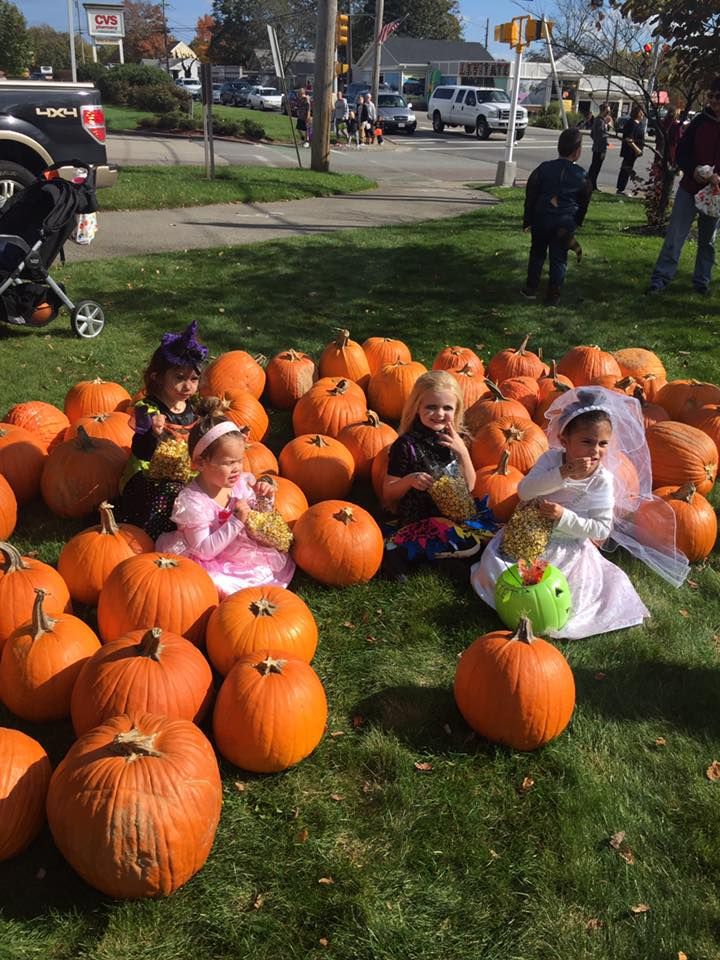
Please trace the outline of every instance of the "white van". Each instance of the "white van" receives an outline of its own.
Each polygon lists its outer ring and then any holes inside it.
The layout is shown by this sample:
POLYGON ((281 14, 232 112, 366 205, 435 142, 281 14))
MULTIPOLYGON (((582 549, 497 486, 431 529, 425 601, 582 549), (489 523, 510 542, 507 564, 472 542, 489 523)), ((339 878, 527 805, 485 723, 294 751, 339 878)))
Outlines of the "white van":
MULTIPOLYGON (((433 129, 436 133, 442 133, 445 127, 462 126, 466 133, 476 135, 479 140, 486 140, 495 132, 507 133, 510 119, 510 98, 506 92, 495 87, 487 88, 455 85, 437 86, 432 92, 428 105, 427 118, 432 121, 433 129)), ((515 139, 520 140, 524 136, 528 123, 528 114, 526 108, 518 107, 516 113, 515 139)))

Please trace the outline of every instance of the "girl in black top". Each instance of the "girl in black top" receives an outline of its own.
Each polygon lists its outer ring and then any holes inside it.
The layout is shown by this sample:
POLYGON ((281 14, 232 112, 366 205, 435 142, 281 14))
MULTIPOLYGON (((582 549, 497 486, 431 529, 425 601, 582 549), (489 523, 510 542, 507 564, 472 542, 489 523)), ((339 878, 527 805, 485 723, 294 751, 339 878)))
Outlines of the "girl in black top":
POLYGON ((621 156, 622 164, 618 176, 616 188, 618 194, 624 193, 629 179, 635 180, 634 166, 635 162, 642 154, 644 146, 644 131, 642 123, 644 112, 639 106, 634 106, 629 117, 622 129, 622 137, 621 156))

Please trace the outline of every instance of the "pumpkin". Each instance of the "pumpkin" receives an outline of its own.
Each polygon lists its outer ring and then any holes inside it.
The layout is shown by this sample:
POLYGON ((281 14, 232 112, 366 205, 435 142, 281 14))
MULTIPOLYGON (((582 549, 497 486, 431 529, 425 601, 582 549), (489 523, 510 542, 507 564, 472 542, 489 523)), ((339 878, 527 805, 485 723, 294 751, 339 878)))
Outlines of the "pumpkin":
POLYGON ((619 379, 612 374, 596 377, 593 381, 593 385, 602 386, 615 392, 624 393, 629 396, 634 396, 634 393, 638 386, 638 382, 632 376, 626 376, 619 379))
POLYGON ((55 844, 74 870, 89 884, 115 899, 167 896, 180 887, 204 865, 212 846, 221 813, 222 789, 217 761, 211 743, 194 723, 146 714, 134 719, 124 716, 115 717, 84 735, 73 744, 51 778, 47 801, 48 822, 55 844))
POLYGON ((268 652, 263 654, 253 653, 241 657, 230 670, 219 691, 213 715, 213 732, 216 745, 222 756, 240 768, 259 773, 275 773, 293 766, 312 753, 322 738, 327 718, 327 703, 323 686, 314 670, 303 660, 280 653, 268 652))
POLYGON ((8 540, 14 531, 17 521, 17 501, 14 492, 7 481, 1 473, 0 476, 0 541, 8 540))
POLYGON ((542 638, 534 636, 529 620, 523 617, 516 631, 498 630, 479 637, 462 655, 456 671, 454 690, 457 706, 468 724, 483 737, 518 750, 534 750, 552 740, 564 730, 572 715, 575 702, 575 687, 572 671, 560 651, 542 638))
POLYGON ((441 370, 456 371, 466 368, 473 371, 480 378, 484 377, 485 373, 483 361, 472 349, 460 346, 447 346, 438 353, 433 362, 432 370, 441 370))
POLYGON ((484 467, 476 471, 476 481, 472 492, 474 497, 479 499, 488 498, 487 504, 497 521, 501 523, 506 523, 512 514, 519 500, 517 489, 523 475, 519 470, 509 465, 509 450, 505 449, 502 453, 498 464, 484 467))
POLYGON ((321 354, 319 362, 319 370, 321 378, 332 377, 347 379, 356 383, 365 390, 370 377, 370 370, 367 357, 361 345, 350 338, 350 332, 346 329, 338 329, 334 340, 330 341, 321 354))
POLYGON ((558 388, 554 381, 558 380, 570 388, 574 386, 573 382, 567 377, 557 372, 557 364, 554 358, 551 362, 549 370, 547 374, 537 380, 538 388, 538 400, 542 400, 550 392, 558 388))
POLYGON ((260 356, 256 359, 242 349, 221 354, 206 367, 201 377, 199 392, 203 396, 222 396, 226 391, 241 389, 248 390, 257 400, 262 395, 266 381, 266 374, 259 361, 265 359, 260 356))
POLYGON ((603 376, 614 376, 616 380, 620 380, 622 375, 619 365, 613 355, 604 351, 598 346, 577 346, 566 352, 557 365, 558 372, 568 377, 576 387, 584 386, 592 384, 596 378, 603 376))
MULTIPOLYGON (((668 504, 675 514, 675 545, 686 557, 692 563, 704 560, 713 549, 717 538, 717 518, 713 508, 704 496, 697 492, 694 484, 688 483, 680 487, 661 487, 654 490, 654 495, 668 504)), ((636 526, 639 532, 637 537, 643 542, 643 532, 647 532, 649 543, 653 544, 661 527, 656 514, 659 505, 654 501, 646 501, 641 504, 636 514, 636 526)))
POLYGON ((199 724, 210 706, 213 690, 212 672, 207 661, 197 648, 182 636, 156 628, 132 631, 102 646, 83 666, 74 685, 71 701, 71 717, 76 736, 80 736, 113 717, 124 714, 132 718, 150 713, 172 719, 186 719, 199 724))
POLYGON ((310 576, 326 585, 342 587, 368 581, 376 574, 382 561, 384 545, 381 531, 373 517, 359 506, 336 499, 322 502, 310 507, 296 522, 293 530, 294 538, 293 556, 298 566, 310 576))
POLYGON ((654 424, 647 429, 646 436, 651 458, 653 485, 657 487, 674 486, 681 486, 687 483, 693 483, 699 493, 708 493, 716 479, 718 467, 718 450, 714 442, 702 431, 692 426, 669 420, 654 424))
POLYGON ((0 474, 5 478, 12 489, 18 503, 21 506, 29 502, 37 496, 40 491, 41 476, 47 457, 45 446, 35 434, 21 427, 9 424, 0 424, 0 474))
POLYGON ((4 554, 3 561, 0 565, 0 648, 11 634, 19 627, 30 621, 36 597, 36 589, 41 588, 45 593, 45 609, 49 614, 58 615, 66 611, 71 611, 71 600, 67 585, 57 570, 35 558, 21 556, 17 549, 9 543, 0 542, 0 554, 4 554))
POLYGON ((388 445, 379 452, 373 461, 371 471, 371 481, 374 492, 377 499, 384 508, 394 512, 396 502, 386 501, 383 496, 383 492, 384 482, 387 475, 390 449, 392 445, 388 445))
POLYGON ((69 715, 72 689, 82 666, 100 647, 97 636, 85 623, 73 615, 64 613, 52 618, 43 607, 45 592, 37 588, 31 621, 13 632, 4 645, 0 662, 0 697, 9 710, 23 719, 38 723, 63 719, 69 715))
POLYGON ((516 630, 524 616, 530 621, 533 631, 542 632, 562 629, 570 618, 571 608, 571 592, 565 575, 555 566, 548 564, 545 568, 539 581, 526 585, 519 572, 518 565, 515 564, 503 571, 496 581, 495 596, 495 606, 499 617, 510 630, 516 630))
POLYGON ((310 389, 317 378, 317 369, 314 360, 307 354, 290 349, 276 354, 268 363, 265 369, 268 401, 271 407, 278 409, 291 409, 300 398, 310 389))
POLYGON ((311 503, 345 496, 351 488, 355 470, 355 464, 352 454, 340 441, 328 436, 307 434, 296 438, 288 443, 280 453, 279 462, 281 474, 297 484, 311 503))
POLYGON ((119 384, 96 378, 90 381, 82 381, 74 385, 66 395, 64 403, 64 411, 71 424, 83 416, 122 410, 131 404, 131 397, 127 390, 119 384))
POLYGON ((541 429, 526 418, 506 417, 491 421, 479 428, 471 447, 471 457, 474 467, 479 468, 500 463, 503 451, 507 448, 509 455, 509 464, 524 474, 528 472, 537 460, 548 448, 547 438, 541 429))
POLYGON ((127 453, 110 440, 89 437, 81 425, 77 437, 56 446, 48 456, 41 476, 41 491, 43 499, 51 511, 61 517, 78 518, 85 516, 98 508, 99 504, 116 496, 121 476, 128 459, 127 453))
POLYGON ((400 360, 408 363, 412 360, 411 351, 405 343, 399 340, 385 337, 370 337, 361 345, 367 358, 369 369, 371 375, 381 370, 384 365, 394 363, 400 360))
POLYGON ((252 473, 257 477, 266 474, 276 474, 280 471, 277 459, 270 449, 260 442, 247 442, 245 450, 245 454, 243 462, 243 470, 252 473))
POLYGON ((394 442, 398 435, 394 428, 381 422, 375 411, 367 410, 364 421, 345 426, 338 436, 338 440, 345 445, 350 452, 355 463, 355 473, 357 477, 369 478, 373 460, 379 451, 394 442))
POLYGON ((35 435, 36 437, 47 450, 57 443, 63 440, 66 429, 70 424, 66 415, 54 405, 41 401, 28 401, 13 406, 3 418, 5 422, 22 427, 35 435))
POLYGON ((99 631, 105 643, 133 630, 157 626, 186 638, 199 647, 203 642, 207 620, 218 603, 218 592, 208 573, 189 558, 150 552, 131 557, 118 564, 108 577, 100 593, 97 615, 99 631))
POLYGON ((632 377, 638 380, 651 374, 660 379, 667 380, 667 375, 663 363, 657 355, 649 350, 637 347, 632 347, 619 350, 614 352, 614 357, 620 368, 623 377, 632 377))
POLYGON ((533 419, 536 424, 545 430, 548 424, 546 414, 556 399, 564 393, 573 388, 564 381, 568 378, 557 377, 554 381, 540 381, 543 383, 548 382, 552 384, 551 389, 546 389, 539 398, 533 419))
POLYGON ((215 669, 225 677, 238 660, 245 655, 260 653, 267 650, 280 651, 289 656, 310 663, 317 647, 318 629, 311 611, 300 597, 288 590, 277 586, 259 586, 240 590, 223 601, 212 614, 208 622, 206 638, 208 656, 215 669))
POLYGON ((18 730, 0 726, 0 754, 2 761, 0 768, 0 861, 10 859, 25 849, 40 831, 45 819, 45 802, 52 770, 46 751, 37 741, 18 730))
POLYGON ((654 374, 649 374, 637 378, 638 384, 642 389, 646 400, 653 403, 657 403, 660 390, 666 385, 667 381, 663 378, 658 377, 654 374))
POLYGON ((489 392, 489 396, 482 398, 466 411, 465 419, 466 425, 471 434, 476 434, 480 427, 492 420, 510 417, 514 417, 527 420, 529 416, 527 411, 523 404, 516 400, 508 399, 491 380, 486 379, 485 383, 489 392))
POLYGON ((666 410, 670 418, 675 421, 685 422, 706 404, 720 404, 720 387, 713 384, 694 380, 675 380, 667 383, 658 391, 656 402, 666 410))
POLYGON ((509 348, 503 349, 492 358, 488 365, 487 372, 489 379, 496 383, 518 376, 528 376, 536 379, 542 377, 546 369, 545 365, 538 355, 526 349, 530 336, 528 334, 517 349, 509 348))
POLYGON ((466 364, 465 366, 459 369, 448 371, 453 378, 458 382, 463 399, 463 406, 466 411, 479 401, 490 398, 491 394, 486 385, 486 381, 481 373, 473 369, 470 364, 466 364))
POLYGON ((648 402, 645 398, 643 388, 637 385, 633 394, 640 404, 645 430, 654 423, 665 421, 671 419, 664 408, 655 403, 648 402))
POLYGON ((117 564, 131 556, 154 550, 154 541, 143 529, 130 524, 119 524, 115 521, 112 505, 106 501, 100 504, 100 524, 90 527, 74 536, 63 548, 58 559, 58 571, 67 584, 72 599, 90 606, 96 606, 100 592, 107 578, 117 564))
POLYGON ((517 401, 524 406, 530 418, 532 418, 538 403, 539 385, 539 380, 524 375, 504 380, 498 386, 501 393, 508 399, 517 401))
POLYGON ((275 494, 274 504, 276 510, 292 530, 296 521, 308 508, 309 504, 305 495, 298 485, 286 477, 274 476, 275 494))
POLYGON ((219 397, 220 401, 219 410, 226 418, 232 421, 241 429, 247 428, 248 439, 252 442, 259 442, 264 438, 269 428, 269 418, 261 403, 246 389, 228 389, 219 397))
POLYGON ((401 417, 403 408, 418 377, 427 371, 424 365, 416 361, 406 362, 399 360, 394 363, 385 366, 371 377, 368 384, 368 400, 371 407, 378 412, 383 420, 399 421, 401 417))
POLYGON ((695 410, 687 415, 687 423, 699 429, 713 440, 713 441, 720 451, 720 403, 707 404, 695 410))
POLYGON ((319 380, 295 405, 292 415, 293 430, 296 436, 306 434, 317 433, 336 438, 344 427, 351 423, 359 422, 363 419, 367 406, 364 392, 357 384, 346 378, 337 378, 327 377, 319 380))
POLYGON ((88 436, 108 440, 120 447, 129 455, 134 434, 134 429, 129 415, 122 411, 116 411, 82 416, 73 422, 66 430, 64 439, 67 441, 76 438, 80 427, 84 429, 88 436))

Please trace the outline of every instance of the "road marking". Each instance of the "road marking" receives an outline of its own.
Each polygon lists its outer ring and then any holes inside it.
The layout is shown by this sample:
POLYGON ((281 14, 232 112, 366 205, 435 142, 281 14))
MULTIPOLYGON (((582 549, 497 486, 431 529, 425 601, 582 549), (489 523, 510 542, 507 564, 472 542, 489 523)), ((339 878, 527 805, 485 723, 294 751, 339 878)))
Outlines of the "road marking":
POLYGON ((258 154, 253 154, 252 156, 256 159, 264 163, 270 163, 270 159, 262 155, 258 154))

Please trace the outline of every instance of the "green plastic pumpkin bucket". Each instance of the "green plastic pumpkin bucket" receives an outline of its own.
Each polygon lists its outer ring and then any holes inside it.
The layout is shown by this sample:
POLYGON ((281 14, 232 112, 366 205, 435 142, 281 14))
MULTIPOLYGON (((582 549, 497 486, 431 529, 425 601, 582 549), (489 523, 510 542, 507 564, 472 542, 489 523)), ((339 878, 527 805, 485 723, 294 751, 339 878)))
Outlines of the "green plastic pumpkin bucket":
POLYGON ((514 630, 518 625, 522 616, 526 616, 531 622, 533 630, 539 636, 549 630, 558 631, 568 622, 571 610, 571 595, 568 583, 563 573, 556 567, 548 565, 538 583, 529 585, 524 584, 516 563, 504 572, 496 582, 495 597, 496 609, 502 621, 509 629, 514 630))

